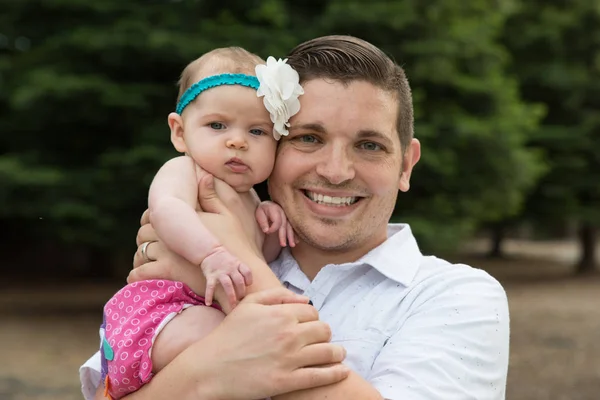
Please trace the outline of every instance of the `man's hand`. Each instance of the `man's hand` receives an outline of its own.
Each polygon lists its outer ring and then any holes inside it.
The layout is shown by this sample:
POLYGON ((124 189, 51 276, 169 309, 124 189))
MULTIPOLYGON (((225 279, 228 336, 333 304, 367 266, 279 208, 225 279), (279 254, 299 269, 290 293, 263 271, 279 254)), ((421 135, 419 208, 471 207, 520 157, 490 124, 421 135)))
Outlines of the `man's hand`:
POLYGON ((308 298, 296 295, 286 289, 280 288, 263 291, 247 296, 240 304, 207 339, 217 342, 213 347, 218 352, 219 360, 217 365, 213 365, 214 371, 227 371, 228 377, 222 377, 221 398, 240 399, 261 398, 303 389, 331 384, 346 378, 350 370, 341 364, 346 354, 343 347, 329 343, 331 332, 329 325, 319 320, 317 310, 312 306, 307 304, 308 298), (237 389, 232 390, 230 381, 235 381, 237 389), (228 348, 227 354, 222 352, 221 348, 228 348))
POLYGON ((195 293, 204 293, 206 285, 206 281, 198 266, 191 263, 182 257, 169 250, 159 239, 150 222, 149 217, 149 212, 147 209, 143 214, 141 220, 141 226, 136 237, 136 241, 138 248, 134 256, 133 263, 133 270, 128 274, 127 283, 151 279, 162 279, 182 282, 188 285, 195 293), (149 259, 154 261, 147 262, 142 255, 141 249, 145 242, 151 242, 146 249, 146 253, 149 259))
POLYGON ((185 352, 198 368, 198 380, 201 385, 212 382, 210 393, 217 399, 244 400, 267 397, 298 390, 332 384, 341 381, 349 375, 349 369, 341 364, 346 354, 342 346, 330 344, 331 330, 327 324, 318 320, 318 311, 307 303, 309 298, 296 295, 286 289, 276 288, 248 295, 211 334, 185 352))

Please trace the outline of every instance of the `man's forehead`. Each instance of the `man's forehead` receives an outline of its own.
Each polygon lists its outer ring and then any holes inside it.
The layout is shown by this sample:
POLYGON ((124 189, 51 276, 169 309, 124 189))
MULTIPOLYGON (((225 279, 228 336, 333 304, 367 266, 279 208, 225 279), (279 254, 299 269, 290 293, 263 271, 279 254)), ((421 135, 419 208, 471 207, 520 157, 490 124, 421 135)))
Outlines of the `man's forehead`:
POLYGON ((395 111, 398 107, 398 99, 394 94, 368 82, 359 80, 347 82, 342 82, 337 80, 319 79, 313 79, 303 83, 304 94, 299 97, 301 108, 300 112, 307 109, 312 110, 317 107, 323 111, 357 107, 381 114, 380 117, 386 114, 395 114, 395 111))
POLYGON ((365 137, 372 137, 381 136, 390 137, 397 136, 396 126, 398 107, 397 101, 393 95, 376 86, 364 81, 354 81, 347 83, 323 79, 313 79, 304 84, 305 94, 300 97, 301 107, 299 113, 291 119, 291 131, 298 129, 305 129, 320 133, 329 133, 339 130, 365 137))

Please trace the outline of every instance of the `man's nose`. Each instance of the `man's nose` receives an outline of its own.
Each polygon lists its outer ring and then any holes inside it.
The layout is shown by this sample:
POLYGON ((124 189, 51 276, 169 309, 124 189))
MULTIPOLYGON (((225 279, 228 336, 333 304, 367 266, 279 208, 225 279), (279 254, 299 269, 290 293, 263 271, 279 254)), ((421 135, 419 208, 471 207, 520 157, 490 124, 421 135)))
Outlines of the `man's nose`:
POLYGON ((326 179, 332 184, 337 185, 353 179, 355 176, 354 161, 351 154, 349 154, 346 148, 333 148, 328 152, 324 152, 322 161, 318 165, 316 171, 318 174, 326 179))

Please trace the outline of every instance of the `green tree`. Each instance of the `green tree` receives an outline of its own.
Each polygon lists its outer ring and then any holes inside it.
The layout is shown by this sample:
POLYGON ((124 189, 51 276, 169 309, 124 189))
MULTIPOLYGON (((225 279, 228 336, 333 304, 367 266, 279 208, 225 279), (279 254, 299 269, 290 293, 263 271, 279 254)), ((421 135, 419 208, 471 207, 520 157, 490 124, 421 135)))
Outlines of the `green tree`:
POLYGON ((246 1, 228 2, 226 7, 221 1, 113 1, 91 2, 84 0, 13 0, 4 3, 0 26, 11 27, 2 33, 11 44, 0 55, 1 92, 0 127, 2 131, 0 163, 0 219, 12 234, 4 244, 13 250, 18 243, 28 243, 23 251, 32 252, 31 243, 42 242, 56 252, 72 253, 75 246, 89 249, 88 258, 104 268, 121 260, 129 265, 139 216, 146 206, 146 195, 151 178, 162 162, 175 154, 170 144, 166 116, 174 108, 177 78, 186 64, 214 47, 237 44, 261 54, 283 54, 297 41, 285 28, 290 13, 280 12, 283 3, 276 1, 246 1), (17 49, 19 38, 26 43, 17 49))
POLYGON ((177 77, 188 61, 217 46, 240 45, 261 55, 282 56, 299 41, 326 34, 354 34, 378 45, 405 67, 414 90, 417 135, 425 149, 409 194, 399 196, 396 218, 410 222, 426 247, 453 247, 480 223, 497 220, 517 212, 524 194, 541 170, 536 153, 525 146, 541 112, 520 100, 516 82, 505 74, 506 54, 496 39, 510 11, 504 7, 505 1, 479 0, 468 2, 373 1, 311 0, 300 2, 288 0, 239 0, 226 2, 213 0, 144 0, 91 2, 86 0, 10 0, 3 3, 0 25, 10 45, 3 49, 0 36, 0 219, 11 236, 2 243, 13 250, 24 242, 22 254, 40 254, 46 270, 76 270, 87 261, 96 272, 114 264, 129 266, 139 215, 146 206, 147 187, 158 166, 174 153, 169 142, 166 116, 174 107, 177 77), (55 265, 48 266, 49 254, 69 254, 68 260, 58 257, 55 265))
POLYGON ((526 215, 544 226, 570 219, 578 220, 581 255, 578 265, 578 273, 595 270, 597 233, 600 222, 600 117, 598 111, 600 107, 600 7, 598 2, 590 0, 569 1, 523 1, 515 14, 510 17, 505 26, 503 39, 512 56, 511 71, 520 79, 524 98, 532 102, 543 102, 548 109, 541 126, 531 140, 531 145, 544 148, 550 168, 541 180, 527 202, 526 215))

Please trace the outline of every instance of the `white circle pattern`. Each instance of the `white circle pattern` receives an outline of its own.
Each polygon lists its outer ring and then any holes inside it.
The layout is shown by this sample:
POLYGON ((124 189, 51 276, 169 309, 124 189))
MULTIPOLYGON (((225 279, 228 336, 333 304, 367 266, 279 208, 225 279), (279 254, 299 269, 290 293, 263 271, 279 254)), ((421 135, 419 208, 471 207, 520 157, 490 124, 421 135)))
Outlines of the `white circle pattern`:
POLYGON ((196 295, 191 289, 180 282, 156 280, 135 282, 126 286, 115 294, 107 303, 104 310, 106 325, 104 329, 106 339, 113 350, 114 355, 112 360, 107 360, 110 385, 109 392, 113 397, 121 397, 139 389, 152 375, 152 365, 150 357, 150 353, 156 329, 168 315, 181 312, 185 305, 204 305, 204 299, 196 295))

